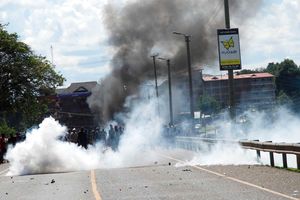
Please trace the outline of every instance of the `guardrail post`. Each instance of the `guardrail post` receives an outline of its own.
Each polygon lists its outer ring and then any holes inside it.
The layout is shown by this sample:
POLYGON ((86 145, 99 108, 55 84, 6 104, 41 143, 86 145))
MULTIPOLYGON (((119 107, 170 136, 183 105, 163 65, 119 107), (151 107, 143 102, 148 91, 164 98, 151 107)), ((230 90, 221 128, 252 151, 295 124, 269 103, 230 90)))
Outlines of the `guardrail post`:
POLYGON ((287 161, 287 157, 286 153, 282 153, 283 165, 284 168, 288 168, 287 161))
POLYGON ((297 159, 297 169, 299 169, 300 171, 300 155, 296 155, 297 159))
POLYGON ((273 168, 274 166, 274 156, 273 152, 269 152, 270 156, 270 164, 273 168))

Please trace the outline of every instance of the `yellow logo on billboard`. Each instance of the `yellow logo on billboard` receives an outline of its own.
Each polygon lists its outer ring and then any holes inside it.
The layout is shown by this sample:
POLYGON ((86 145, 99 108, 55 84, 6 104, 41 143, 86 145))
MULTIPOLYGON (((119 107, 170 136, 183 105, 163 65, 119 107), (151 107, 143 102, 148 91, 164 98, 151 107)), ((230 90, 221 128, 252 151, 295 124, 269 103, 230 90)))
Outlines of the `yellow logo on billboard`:
POLYGON ((221 41, 221 42, 223 45, 225 49, 229 50, 230 47, 234 47, 234 42, 232 37, 228 40, 221 41))

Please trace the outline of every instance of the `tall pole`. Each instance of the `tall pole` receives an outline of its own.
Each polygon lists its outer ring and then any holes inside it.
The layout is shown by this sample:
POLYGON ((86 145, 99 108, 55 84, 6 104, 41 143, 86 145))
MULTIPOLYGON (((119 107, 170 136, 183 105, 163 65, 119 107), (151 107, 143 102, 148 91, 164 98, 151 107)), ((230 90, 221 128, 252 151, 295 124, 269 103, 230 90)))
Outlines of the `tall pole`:
POLYGON ((150 57, 154 58, 153 59, 154 72, 155 84, 156 96, 158 99, 158 93, 157 78, 156 63, 156 57, 159 55, 157 54, 154 55, 150 57))
POLYGON ((190 113, 193 120, 194 118, 194 105, 193 92, 192 77, 191 62, 190 51, 190 47, 189 42, 190 44, 190 37, 192 36, 186 35, 185 34, 185 38, 187 50, 187 59, 188 67, 189 81, 189 85, 190 101, 190 113))
POLYGON ((171 60, 167 59, 168 72, 168 76, 169 90, 169 101, 170 117, 170 125, 173 125, 173 112, 172 99, 172 95, 171 82, 171 78, 170 65, 170 61, 171 60))
MULTIPOLYGON (((234 78, 233 71, 231 68, 229 71, 228 69, 228 74, 229 92, 229 110, 230 116, 232 120, 235 118, 235 110, 234 93, 234 78)), ((229 4, 228 0, 224 0, 225 19, 225 23, 226 29, 230 29, 230 19, 229 4)))
POLYGON ((190 50, 190 46, 191 36, 186 34, 174 31, 173 30, 173 34, 180 35, 184 36, 186 44, 187 52, 187 61, 188 67, 189 83, 189 87, 190 105, 190 110, 191 118, 194 119, 194 106, 193 89, 192 74, 191 61, 190 50))
POLYGON ((158 58, 158 59, 166 61, 168 69, 168 79, 169 95, 169 102, 170 118, 170 122, 169 124, 170 126, 174 124, 173 117, 173 112, 172 99, 172 95, 171 80, 171 74, 170 63, 170 59, 160 58, 158 58))

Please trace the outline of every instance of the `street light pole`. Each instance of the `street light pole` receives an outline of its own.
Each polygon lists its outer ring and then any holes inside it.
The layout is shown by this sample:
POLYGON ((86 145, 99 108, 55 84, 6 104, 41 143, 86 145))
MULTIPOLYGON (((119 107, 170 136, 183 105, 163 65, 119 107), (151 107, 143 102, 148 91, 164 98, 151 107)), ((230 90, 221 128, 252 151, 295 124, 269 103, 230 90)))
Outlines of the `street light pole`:
MULTIPOLYGON (((231 119, 234 119, 235 117, 235 110, 234 93, 234 80, 233 69, 229 69, 231 70, 228 70, 228 74, 229 90, 229 111, 231 119)), ((226 29, 230 29, 230 17, 229 8, 229 4, 228 0, 224 0, 224 4, 225 18, 225 23, 226 29)))
POLYGON ((171 80, 170 62, 170 59, 160 58, 157 59, 163 60, 167 62, 168 72, 168 77, 169 93, 169 101, 170 117, 170 125, 172 126, 174 124, 173 121, 173 112, 172 99, 172 95, 171 80))
POLYGON ((192 36, 177 32, 174 31, 173 34, 181 35, 184 36, 186 44, 187 52, 187 61, 188 67, 189 83, 190 102, 190 113, 193 120, 194 118, 194 105, 193 90, 192 75, 191 62, 190 49, 190 45, 191 37, 192 36))
POLYGON ((158 100, 158 91, 157 78, 156 63, 155 61, 156 57, 160 54, 153 54, 155 55, 151 56, 153 59, 154 73, 155 82, 156 96, 158 100))

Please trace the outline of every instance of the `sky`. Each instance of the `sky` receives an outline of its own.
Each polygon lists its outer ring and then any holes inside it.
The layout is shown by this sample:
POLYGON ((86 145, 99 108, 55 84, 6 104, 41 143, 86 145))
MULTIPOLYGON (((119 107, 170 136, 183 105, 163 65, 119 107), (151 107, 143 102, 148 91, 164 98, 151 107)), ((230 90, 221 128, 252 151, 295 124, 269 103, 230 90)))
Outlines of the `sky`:
MULTIPOLYGON (((110 61, 114 53, 114 49, 109 44, 107 31, 105 30, 103 9, 106 4, 111 1, 118 2, 121 6, 132 0, 17 0, 0 0, 0 24, 9 24, 6 28, 10 33, 15 32, 20 36, 20 40, 28 44, 36 54, 46 56, 49 60, 53 62, 57 71, 63 74, 66 78, 65 87, 73 82, 90 81, 97 81, 107 75, 111 70, 110 61), (51 56, 51 45, 53 50, 53 56, 51 56)), ((238 27, 240 30, 240 36, 242 63, 243 68, 251 69, 255 68, 266 67, 269 62, 279 62, 286 58, 293 59, 299 66, 300 62, 300 0, 263 0, 263 4, 258 11, 256 15, 242 24, 236 24, 233 18, 231 23, 233 27, 238 27)), ((208 73, 219 73, 218 68, 218 59, 208 65, 215 65, 214 70, 207 70, 208 73)))

